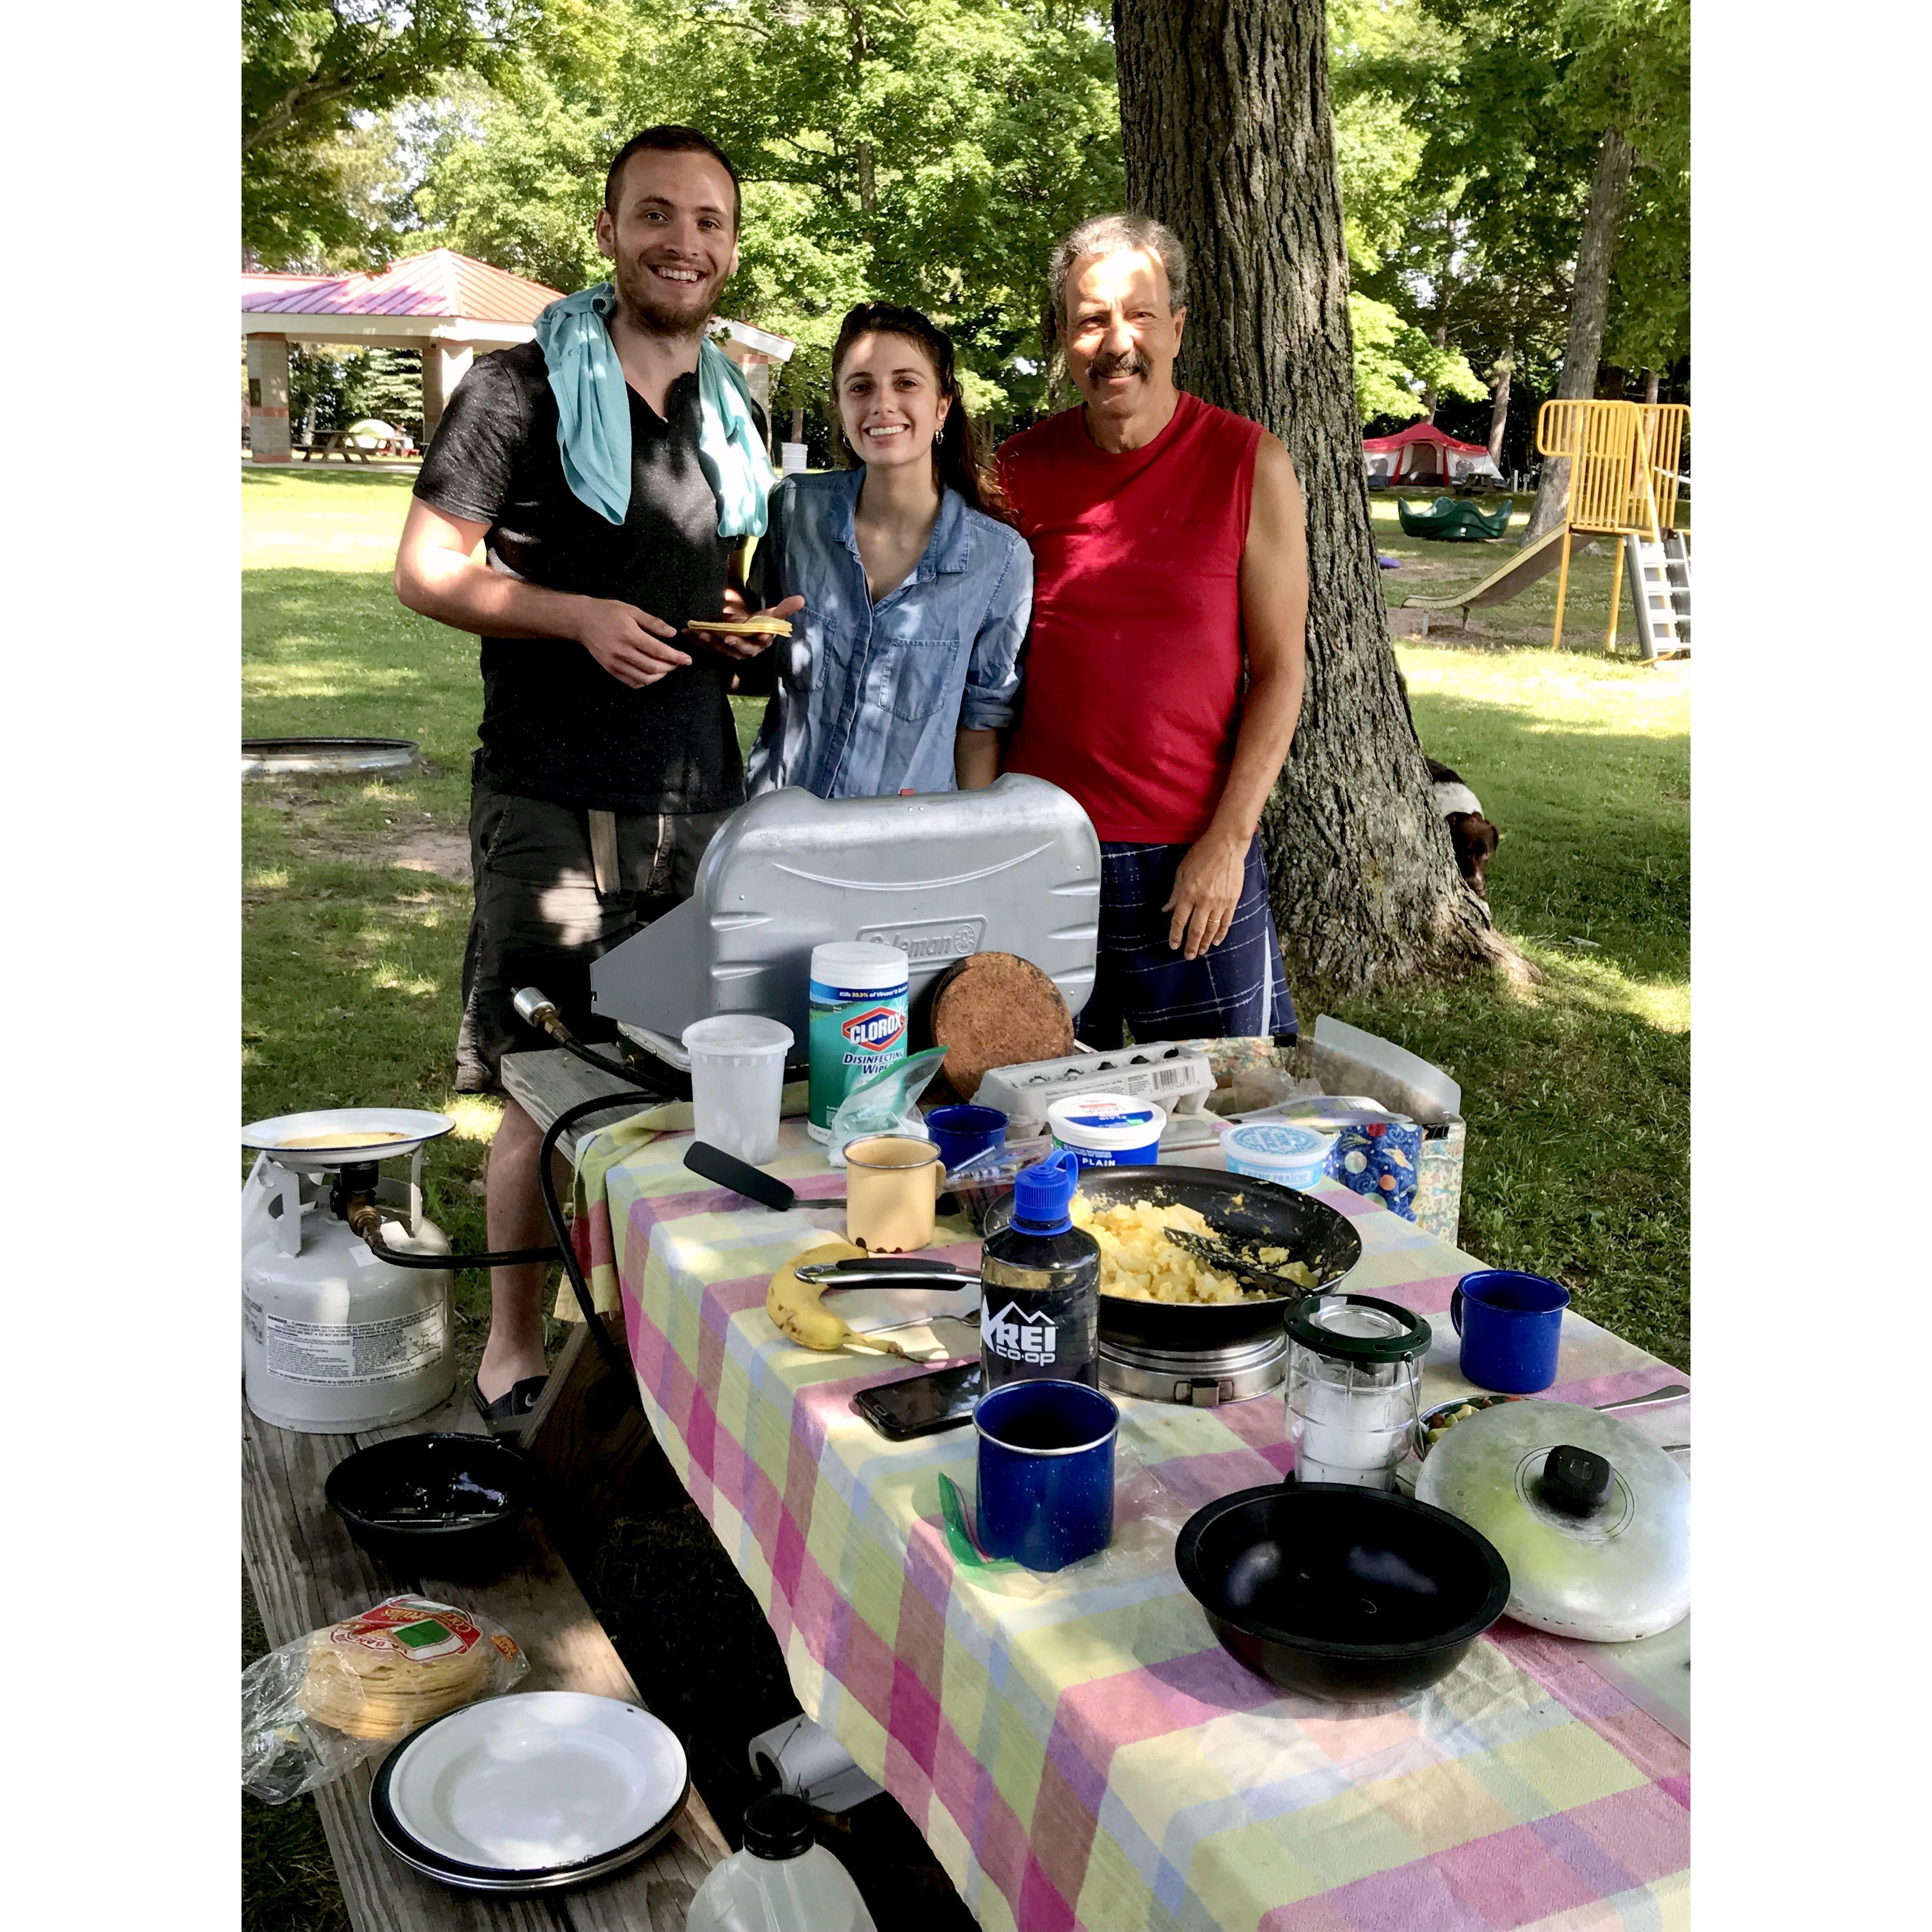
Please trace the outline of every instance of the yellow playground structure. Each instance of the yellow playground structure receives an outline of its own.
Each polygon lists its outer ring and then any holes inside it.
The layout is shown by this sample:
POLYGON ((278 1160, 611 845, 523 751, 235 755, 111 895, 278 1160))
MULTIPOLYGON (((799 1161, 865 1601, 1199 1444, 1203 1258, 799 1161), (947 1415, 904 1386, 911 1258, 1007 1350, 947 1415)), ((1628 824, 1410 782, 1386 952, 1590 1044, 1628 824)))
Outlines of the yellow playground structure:
POLYGON ((1614 575, 1605 650, 1615 650, 1624 577, 1629 577, 1644 660, 1688 653, 1690 608, 1689 554, 1685 535, 1676 527, 1682 486, 1680 464, 1689 413, 1688 406, 1590 400, 1553 400, 1543 404, 1538 418, 1537 446, 1546 460, 1568 461, 1568 486, 1563 521, 1473 588, 1440 598, 1406 599, 1404 608, 1462 612, 1508 601, 1554 570, 1559 572, 1552 648, 1561 645, 1574 533, 1613 536, 1619 542, 1621 568, 1614 575))

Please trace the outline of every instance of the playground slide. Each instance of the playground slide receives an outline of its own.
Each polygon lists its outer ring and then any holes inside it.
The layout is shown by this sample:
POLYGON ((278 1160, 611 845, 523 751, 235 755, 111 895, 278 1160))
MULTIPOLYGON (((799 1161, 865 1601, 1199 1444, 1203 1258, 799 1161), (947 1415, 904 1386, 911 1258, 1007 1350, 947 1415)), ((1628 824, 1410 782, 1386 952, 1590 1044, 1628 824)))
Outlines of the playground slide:
POLYGON ((1561 562, 1564 526, 1560 524, 1537 542, 1518 553, 1496 572, 1470 589, 1441 597, 1408 596, 1400 608, 1431 612, 1460 610, 1466 616, 1468 611, 1511 600, 1526 588, 1558 569, 1561 562))

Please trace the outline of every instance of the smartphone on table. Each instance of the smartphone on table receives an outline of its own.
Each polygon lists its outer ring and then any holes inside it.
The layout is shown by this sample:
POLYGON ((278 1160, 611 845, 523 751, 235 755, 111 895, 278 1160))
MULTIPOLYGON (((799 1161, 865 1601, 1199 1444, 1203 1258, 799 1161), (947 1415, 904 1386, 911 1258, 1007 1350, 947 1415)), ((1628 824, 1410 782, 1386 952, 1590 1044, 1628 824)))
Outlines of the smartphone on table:
POLYGON ((975 1403, 984 1389, 982 1364, 976 1360, 863 1390, 852 1399, 852 1408, 888 1438, 898 1442, 962 1425, 970 1420, 975 1403))

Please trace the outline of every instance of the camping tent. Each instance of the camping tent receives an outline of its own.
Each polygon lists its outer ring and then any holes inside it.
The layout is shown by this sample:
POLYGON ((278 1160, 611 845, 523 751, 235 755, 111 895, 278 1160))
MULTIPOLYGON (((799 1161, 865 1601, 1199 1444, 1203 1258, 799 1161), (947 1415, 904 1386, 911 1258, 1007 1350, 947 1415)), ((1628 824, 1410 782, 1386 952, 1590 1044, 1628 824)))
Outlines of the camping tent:
POLYGON ((1500 479, 1500 474, 1484 446, 1458 441, 1429 422, 1421 422, 1390 436, 1363 439, 1364 459, 1368 476, 1388 482, 1424 484, 1460 482, 1474 475, 1500 479))

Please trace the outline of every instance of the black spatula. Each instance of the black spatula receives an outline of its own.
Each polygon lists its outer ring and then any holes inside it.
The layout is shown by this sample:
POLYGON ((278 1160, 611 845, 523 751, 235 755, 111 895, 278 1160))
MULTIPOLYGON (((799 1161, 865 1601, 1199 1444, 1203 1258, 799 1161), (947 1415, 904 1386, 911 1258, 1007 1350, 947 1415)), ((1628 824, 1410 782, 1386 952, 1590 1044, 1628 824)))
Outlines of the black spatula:
POLYGON ((683 1162, 688 1169, 705 1178, 778 1211, 788 1210, 795 1204, 796 1195, 793 1188, 717 1147, 700 1141, 693 1141, 686 1149, 683 1162))

